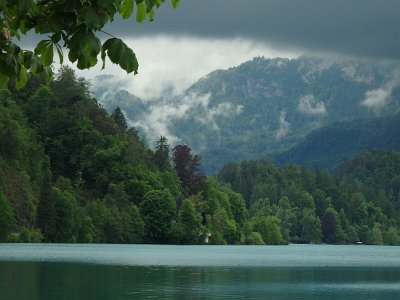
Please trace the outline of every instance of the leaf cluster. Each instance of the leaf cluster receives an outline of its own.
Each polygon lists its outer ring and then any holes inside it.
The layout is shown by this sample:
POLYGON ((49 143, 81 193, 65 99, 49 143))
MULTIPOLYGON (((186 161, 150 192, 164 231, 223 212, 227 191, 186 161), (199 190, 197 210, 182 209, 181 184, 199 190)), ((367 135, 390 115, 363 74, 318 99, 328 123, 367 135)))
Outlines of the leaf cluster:
MULTIPOLYGON (((17 88, 24 86, 28 80, 27 73, 30 72, 35 75, 45 73, 47 79, 51 79, 53 74, 51 67, 54 60, 54 53, 57 52, 61 65, 64 60, 63 48, 68 50, 68 58, 71 62, 76 63, 79 69, 88 69, 98 64, 98 56, 100 52, 104 67, 107 55, 113 63, 117 64, 128 73, 137 73, 139 65, 134 52, 120 38, 112 37, 102 43, 98 35, 107 23, 112 22, 118 14, 124 19, 130 18, 136 9, 136 21, 154 20, 155 10, 163 4, 166 0, 61 0, 57 1, 47 0, 0 0, 0 88, 5 88, 10 80, 14 81, 17 88), (21 35, 25 35, 33 31, 35 34, 48 36, 39 42, 33 51, 21 49, 18 45, 21 35)), ((171 0, 173 7, 177 7, 179 0, 171 0)))

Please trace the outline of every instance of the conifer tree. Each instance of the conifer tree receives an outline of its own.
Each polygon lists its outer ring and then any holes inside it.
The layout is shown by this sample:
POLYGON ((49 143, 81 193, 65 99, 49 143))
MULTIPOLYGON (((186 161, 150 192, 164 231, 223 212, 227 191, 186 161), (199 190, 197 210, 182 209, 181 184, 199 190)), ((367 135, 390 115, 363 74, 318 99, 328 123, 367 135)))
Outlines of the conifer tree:
POLYGON ((122 132, 126 132, 128 128, 128 125, 125 117, 122 111, 118 105, 115 110, 112 112, 111 117, 115 122, 118 126, 122 132))
POLYGON ((161 136, 159 140, 156 142, 156 146, 154 156, 155 161, 157 165, 161 171, 167 170, 171 166, 169 160, 169 148, 168 141, 165 136, 161 136))

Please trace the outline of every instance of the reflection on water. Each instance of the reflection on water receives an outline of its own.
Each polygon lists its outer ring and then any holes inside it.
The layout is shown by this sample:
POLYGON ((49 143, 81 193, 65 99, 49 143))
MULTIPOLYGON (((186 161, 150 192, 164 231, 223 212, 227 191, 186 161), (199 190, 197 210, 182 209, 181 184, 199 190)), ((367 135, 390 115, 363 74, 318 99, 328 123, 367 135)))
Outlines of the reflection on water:
MULTIPOLYGON (((57 245, 48 248, 60 250, 58 261, 56 253, 47 250, 29 258, 29 249, 39 250, 33 245, 24 245, 22 253, 17 251, 18 245, 4 247, 0 244, 0 300, 19 300, 86 299, 90 300, 149 299, 273 299, 381 299, 396 300, 400 299, 400 268, 394 259, 390 268, 386 262, 392 253, 399 253, 399 248, 367 247, 351 247, 346 249, 341 246, 329 248, 310 246, 305 247, 283 248, 264 247, 255 249, 250 247, 200 248, 204 257, 209 257, 212 264, 203 259, 203 265, 175 264, 167 265, 162 253, 166 248, 162 246, 147 246, 149 256, 158 251, 160 264, 151 266, 133 265, 130 259, 126 265, 122 264, 121 257, 125 255, 125 246, 115 245, 111 246, 95 245, 92 250, 93 257, 97 257, 96 263, 83 263, 70 257, 80 256, 76 247, 57 245), (273 261, 276 248, 283 255, 297 249, 296 259, 302 258, 306 261, 312 261, 312 255, 317 256, 316 261, 320 262, 324 254, 316 255, 318 251, 329 256, 337 249, 336 261, 338 266, 334 266, 333 258, 327 258, 331 265, 324 266, 319 263, 313 263, 308 266, 281 261, 274 266, 267 266, 265 261, 273 261), (228 257, 240 253, 242 258, 239 265, 232 262, 230 266, 216 264, 215 254, 223 248, 228 257), (261 250, 272 253, 260 257, 260 267, 253 258, 251 265, 241 266, 246 260, 244 256, 251 255, 261 250), (371 265, 359 265, 357 251, 364 254, 371 265), (343 260, 350 262, 352 255, 357 263, 344 265, 343 260), (113 256, 119 258, 117 264, 111 264, 113 256), (15 248, 13 259, 8 250, 15 248), (102 265, 100 258, 108 258, 102 265), (51 255, 46 262, 45 255, 51 255), (19 257, 23 252, 26 257, 19 257), (74 256, 70 253, 73 248, 74 256), (346 260, 341 256, 347 255, 346 260)), ((189 254, 182 255, 181 249, 190 249, 194 259, 199 259, 196 247, 185 248, 169 247, 177 262, 181 256, 183 263, 190 258, 189 254)), ((81 248, 80 257, 86 257, 81 248)))
POLYGON ((236 267, 232 268, 206 267, 123 267, 100 265, 30 262, 1 262, 0 267, 0 287, 1 299, 7 300, 16 299, 24 300, 65 299, 99 299, 109 300, 128 299, 147 299, 151 298, 166 299, 390 299, 400 299, 400 270, 396 268, 375 268, 371 269, 359 268, 264 268, 250 267, 244 268, 236 267))

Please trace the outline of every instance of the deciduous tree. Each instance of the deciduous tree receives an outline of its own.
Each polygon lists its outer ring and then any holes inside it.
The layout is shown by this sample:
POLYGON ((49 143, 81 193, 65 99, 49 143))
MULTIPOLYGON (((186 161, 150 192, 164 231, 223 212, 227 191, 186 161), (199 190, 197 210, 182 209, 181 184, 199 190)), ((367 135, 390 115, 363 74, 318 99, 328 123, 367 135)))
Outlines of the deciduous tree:
POLYGON ((173 150, 173 160, 174 168, 176 171, 184 188, 186 189, 186 193, 188 196, 193 195, 197 193, 202 190, 206 177, 202 174, 201 174, 199 169, 200 165, 200 156, 191 154, 191 148, 186 145, 176 145, 173 150))
POLYGON ((175 202, 169 190, 154 190, 145 194, 140 207, 140 211, 145 224, 145 239, 147 242, 160 243, 164 243, 168 242, 171 236, 171 226, 176 214, 176 207, 175 202))

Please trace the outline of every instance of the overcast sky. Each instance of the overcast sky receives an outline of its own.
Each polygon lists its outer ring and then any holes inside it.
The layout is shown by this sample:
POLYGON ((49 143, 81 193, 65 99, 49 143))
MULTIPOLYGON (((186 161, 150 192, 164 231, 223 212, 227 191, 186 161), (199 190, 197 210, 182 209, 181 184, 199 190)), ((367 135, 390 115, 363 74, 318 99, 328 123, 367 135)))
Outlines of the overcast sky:
POLYGON ((136 53, 140 64, 139 75, 134 77, 122 75, 122 71, 109 63, 104 71, 100 72, 98 68, 82 74, 90 78, 96 75, 109 73, 117 75, 126 83, 126 89, 144 98, 162 95, 164 90, 173 87, 178 92, 213 70, 237 65, 255 56, 278 57, 295 57, 301 55, 321 55, 331 57, 352 57, 376 60, 400 60, 400 0, 181 0, 180 6, 174 11, 168 2, 156 12, 155 21, 138 24, 133 19, 125 20, 116 20, 104 29, 114 35, 123 37, 136 53))

